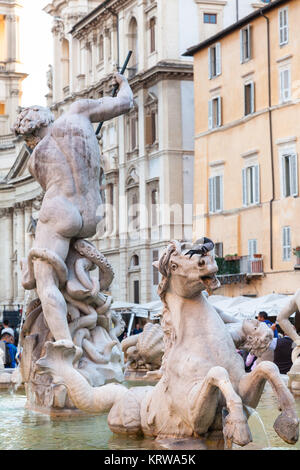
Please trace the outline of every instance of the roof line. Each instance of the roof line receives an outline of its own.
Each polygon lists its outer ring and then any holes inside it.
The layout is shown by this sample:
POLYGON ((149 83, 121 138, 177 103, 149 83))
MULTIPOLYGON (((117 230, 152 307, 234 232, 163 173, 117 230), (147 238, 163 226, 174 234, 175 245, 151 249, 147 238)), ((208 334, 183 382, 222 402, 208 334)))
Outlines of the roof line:
POLYGON ((185 53, 182 54, 182 56, 193 56, 197 52, 203 49, 226 36, 233 31, 248 23, 252 20, 271 10, 281 4, 291 1, 292 0, 271 0, 271 2, 246 16, 215 34, 202 42, 198 44, 187 49, 185 53))
POLYGON ((71 35, 77 28, 81 26, 81 24, 85 22, 90 18, 96 14, 101 11, 102 8, 105 8, 106 5, 112 1, 110 0, 103 0, 103 1, 99 6, 94 9, 80 20, 74 25, 73 26, 70 32, 71 35))

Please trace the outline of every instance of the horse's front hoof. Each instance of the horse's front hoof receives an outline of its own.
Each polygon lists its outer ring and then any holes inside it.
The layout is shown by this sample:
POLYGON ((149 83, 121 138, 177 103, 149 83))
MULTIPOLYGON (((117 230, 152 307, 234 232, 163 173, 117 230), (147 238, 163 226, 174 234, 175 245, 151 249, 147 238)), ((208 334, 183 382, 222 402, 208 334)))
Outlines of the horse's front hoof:
POLYGON ((291 411, 283 411, 277 418, 273 426, 275 430, 279 437, 289 444, 294 444, 298 441, 299 437, 299 420, 292 409, 291 411))
POLYGON ((223 433, 225 441, 227 448, 231 448, 232 444, 233 443, 243 447, 251 442, 252 442, 252 437, 246 418, 241 420, 242 419, 235 419, 231 418, 229 414, 225 419, 225 425, 223 428, 223 433))

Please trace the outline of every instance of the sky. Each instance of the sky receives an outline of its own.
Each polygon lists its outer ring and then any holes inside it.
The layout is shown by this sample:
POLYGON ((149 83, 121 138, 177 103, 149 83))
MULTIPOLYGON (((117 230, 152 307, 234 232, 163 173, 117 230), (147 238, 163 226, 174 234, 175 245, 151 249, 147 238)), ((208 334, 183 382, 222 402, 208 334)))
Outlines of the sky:
POLYGON ((53 63, 53 58, 52 35, 51 30, 53 19, 41 9, 51 2, 50 0, 23 0, 24 7, 22 13, 20 28, 20 45, 21 61, 24 65, 23 70, 30 75, 23 81, 22 88, 23 93, 21 103, 22 106, 30 106, 36 104, 46 106, 46 100, 45 96, 48 91, 46 80, 46 73, 48 69, 48 65, 53 63))

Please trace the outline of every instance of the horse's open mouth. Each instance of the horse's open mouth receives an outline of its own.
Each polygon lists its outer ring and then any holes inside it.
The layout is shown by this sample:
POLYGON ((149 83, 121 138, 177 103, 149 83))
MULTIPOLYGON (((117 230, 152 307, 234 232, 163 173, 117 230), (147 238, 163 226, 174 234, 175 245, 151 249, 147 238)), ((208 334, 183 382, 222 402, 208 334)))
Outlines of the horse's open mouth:
POLYGON ((212 290, 218 288, 220 285, 220 283, 215 274, 214 273, 206 276, 202 276, 201 280, 207 289, 212 290))

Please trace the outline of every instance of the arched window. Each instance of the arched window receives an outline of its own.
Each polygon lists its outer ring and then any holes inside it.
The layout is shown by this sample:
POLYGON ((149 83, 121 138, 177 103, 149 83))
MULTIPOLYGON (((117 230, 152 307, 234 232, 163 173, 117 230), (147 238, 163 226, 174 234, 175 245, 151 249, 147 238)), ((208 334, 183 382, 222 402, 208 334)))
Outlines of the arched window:
POLYGON ((128 232, 131 233, 136 231, 139 230, 140 218, 140 214, 139 199, 138 190, 137 188, 133 188, 129 190, 128 191, 128 232))
POLYGON ((98 56, 99 62, 102 62, 104 59, 104 42, 103 35, 100 35, 99 41, 98 56))
POLYGON ((130 65, 129 71, 129 75, 130 77, 134 76, 137 72, 138 68, 138 34, 137 23, 136 18, 132 17, 129 24, 129 29, 128 33, 129 41, 129 50, 132 50, 131 67, 130 65))
POLYGON ((63 88, 69 85, 69 42, 66 38, 62 39, 62 54, 61 59, 62 63, 63 83, 63 88))

